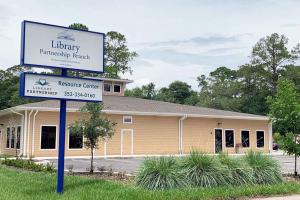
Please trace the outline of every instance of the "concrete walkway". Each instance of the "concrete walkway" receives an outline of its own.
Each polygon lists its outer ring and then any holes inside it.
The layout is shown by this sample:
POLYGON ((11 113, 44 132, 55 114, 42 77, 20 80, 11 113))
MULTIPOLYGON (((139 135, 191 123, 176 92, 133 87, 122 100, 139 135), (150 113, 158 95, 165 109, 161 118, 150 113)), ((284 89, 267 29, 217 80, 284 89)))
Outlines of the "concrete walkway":
POLYGON ((253 199, 250 200, 300 200, 300 195, 293 195, 291 196, 277 197, 261 198, 257 198, 253 199))

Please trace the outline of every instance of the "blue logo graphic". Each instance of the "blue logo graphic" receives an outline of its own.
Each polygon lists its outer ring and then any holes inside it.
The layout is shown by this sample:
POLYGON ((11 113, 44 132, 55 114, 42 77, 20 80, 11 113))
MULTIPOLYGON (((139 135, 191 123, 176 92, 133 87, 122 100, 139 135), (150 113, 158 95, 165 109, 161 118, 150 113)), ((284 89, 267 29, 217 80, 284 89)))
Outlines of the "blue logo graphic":
POLYGON ((65 30, 65 31, 58 33, 57 38, 58 39, 62 39, 66 40, 75 41, 74 37, 73 39, 73 34, 68 32, 68 30, 65 30))
POLYGON ((51 84, 45 80, 47 79, 39 79, 38 82, 37 80, 35 84, 38 85, 44 86, 49 85, 51 84))

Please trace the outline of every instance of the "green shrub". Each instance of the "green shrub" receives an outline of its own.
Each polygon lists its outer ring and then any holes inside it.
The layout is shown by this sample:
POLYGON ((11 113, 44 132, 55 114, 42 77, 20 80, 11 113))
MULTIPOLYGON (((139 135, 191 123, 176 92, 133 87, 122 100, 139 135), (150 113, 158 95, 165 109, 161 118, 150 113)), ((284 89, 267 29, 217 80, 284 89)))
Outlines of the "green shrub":
POLYGON ((254 179, 255 183, 260 184, 274 184, 282 182, 281 168, 277 161, 271 158, 270 156, 264 155, 262 153, 258 152, 249 151, 245 156, 244 158, 245 160, 253 170, 254 179))
POLYGON ((171 157, 160 157, 158 158, 149 158, 144 161, 141 168, 139 170, 136 177, 136 181, 137 185, 147 189, 157 190, 158 189, 169 189, 181 187, 184 187, 186 184, 184 177, 179 167, 175 158, 171 157))
POLYGON ((229 185, 229 182, 227 181, 231 179, 229 170, 226 166, 222 165, 218 158, 214 156, 211 156, 200 153, 196 151, 192 151, 191 154, 186 157, 182 159, 181 166, 186 176, 188 183, 192 186, 209 187, 222 186, 229 185))
POLYGON ((45 166, 41 164, 37 164, 32 161, 32 160, 14 159, 6 159, 2 161, 2 164, 9 166, 12 166, 18 168, 31 170, 37 172, 55 172, 55 170, 53 166, 49 164, 49 163, 45 166))
POLYGON ((242 160, 243 159, 230 157, 226 154, 220 154, 218 157, 220 161, 223 165, 227 166, 231 174, 230 178, 231 179, 227 180, 229 184, 236 185, 249 184, 253 184, 254 179, 253 175, 253 171, 251 167, 245 162, 242 160))

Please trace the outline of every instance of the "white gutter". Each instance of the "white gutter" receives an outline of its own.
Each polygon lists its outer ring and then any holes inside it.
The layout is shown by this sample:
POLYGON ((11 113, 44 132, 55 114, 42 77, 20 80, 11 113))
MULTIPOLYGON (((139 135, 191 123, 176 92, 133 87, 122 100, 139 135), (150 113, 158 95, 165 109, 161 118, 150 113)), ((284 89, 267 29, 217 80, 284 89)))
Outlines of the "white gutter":
POLYGON ((25 127, 22 127, 23 136, 23 140, 22 144, 23 148, 22 149, 22 153, 23 157, 24 157, 26 153, 26 149, 27 133, 27 125, 28 127, 27 118, 27 112, 29 111, 25 110, 24 126, 25 127))
POLYGON ((273 134, 272 122, 269 122, 268 126, 269 132, 269 152, 270 154, 273 150, 273 136, 272 132, 273 134))
POLYGON ((35 131, 35 127, 36 115, 38 114, 39 110, 36 110, 36 111, 33 117, 33 124, 32 129, 33 127, 32 135, 33 133, 32 138, 32 142, 31 147, 32 145, 31 154, 33 157, 34 155, 34 141, 35 131))
POLYGON ((29 139, 30 134, 30 130, 31 118, 31 114, 32 114, 34 110, 31 110, 28 117, 27 134, 26 132, 26 134, 27 138, 26 136, 26 148, 25 155, 23 156, 29 155, 29 145, 30 137, 29 139))
MULTIPOLYGON (((173 116, 180 117, 184 115, 187 115, 188 117, 203 118, 209 118, 228 119, 236 119, 255 120, 268 121, 269 119, 268 117, 264 116, 238 116, 219 115, 215 115, 195 114, 175 113, 151 112, 147 112, 133 111, 123 111, 107 110, 103 109, 102 112, 108 114, 122 114, 141 115, 146 116, 150 115, 155 116, 173 116)), ((19 110, 30 109, 37 109, 41 111, 59 111, 59 108, 47 107, 15 107, 19 110)), ((67 112, 80 112, 78 108, 69 108, 68 107, 67 112)))
POLYGON ((185 115, 180 118, 179 119, 179 153, 182 154, 183 152, 183 120, 187 118, 187 115, 185 115))
POLYGON ((20 137, 20 148, 19 152, 18 157, 22 155, 23 147, 24 133, 24 114, 14 111, 11 107, 9 110, 13 113, 14 113, 18 115, 22 116, 22 120, 21 125, 22 123, 22 127, 23 131, 22 129, 23 134, 19 133, 21 134, 20 137))

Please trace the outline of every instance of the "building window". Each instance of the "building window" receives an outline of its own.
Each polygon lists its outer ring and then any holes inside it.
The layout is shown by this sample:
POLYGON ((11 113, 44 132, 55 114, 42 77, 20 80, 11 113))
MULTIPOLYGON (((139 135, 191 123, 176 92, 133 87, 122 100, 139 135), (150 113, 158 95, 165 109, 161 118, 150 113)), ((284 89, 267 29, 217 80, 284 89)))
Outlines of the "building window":
POLYGON ((15 127, 12 127, 11 130, 11 140, 10 144, 11 146, 9 147, 14 148, 15 148, 15 127))
POLYGON ((107 92, 111 92, 111 84, 105 83, 104 84, 104 91, 107 92))
POLYGON ((258 148, 263 148, 264 146, 264 131, 256 131, 257 145, 258 148))
POLYGON ((41 149, 55 149, 56 147, 56 126, 42 126, 41 131, 41 149))
POLYGON ((10 127, 7 127, 6 141, 6 148, 10 148, 10 127))
POLYGON ((79 149, 83 148, 83 133, 79 134, 72 134, 69 130, 69 149, 79 149))
POLYGON ((132 124, 132 116, 123 116, 123 124, 132 124))
POLYGON ((114 92, 119 93, 121 92, 121 86, 119 85, 114 85, 114 92))
POLYGON ((250 146, 250 135, 249 131, 241 131, 241 139, 242 147, 246 147, 246 148, 250 146))
POLYGON ((20 142, 21 130, 21 126, 18 126, 17 129, 16 142, 16 148, 19 149, 20 149, 20 142))
POLYGON ((225 137, 226 143, 226 147, 234 147, 234 131, 232 130, 225 130, 225 137))

